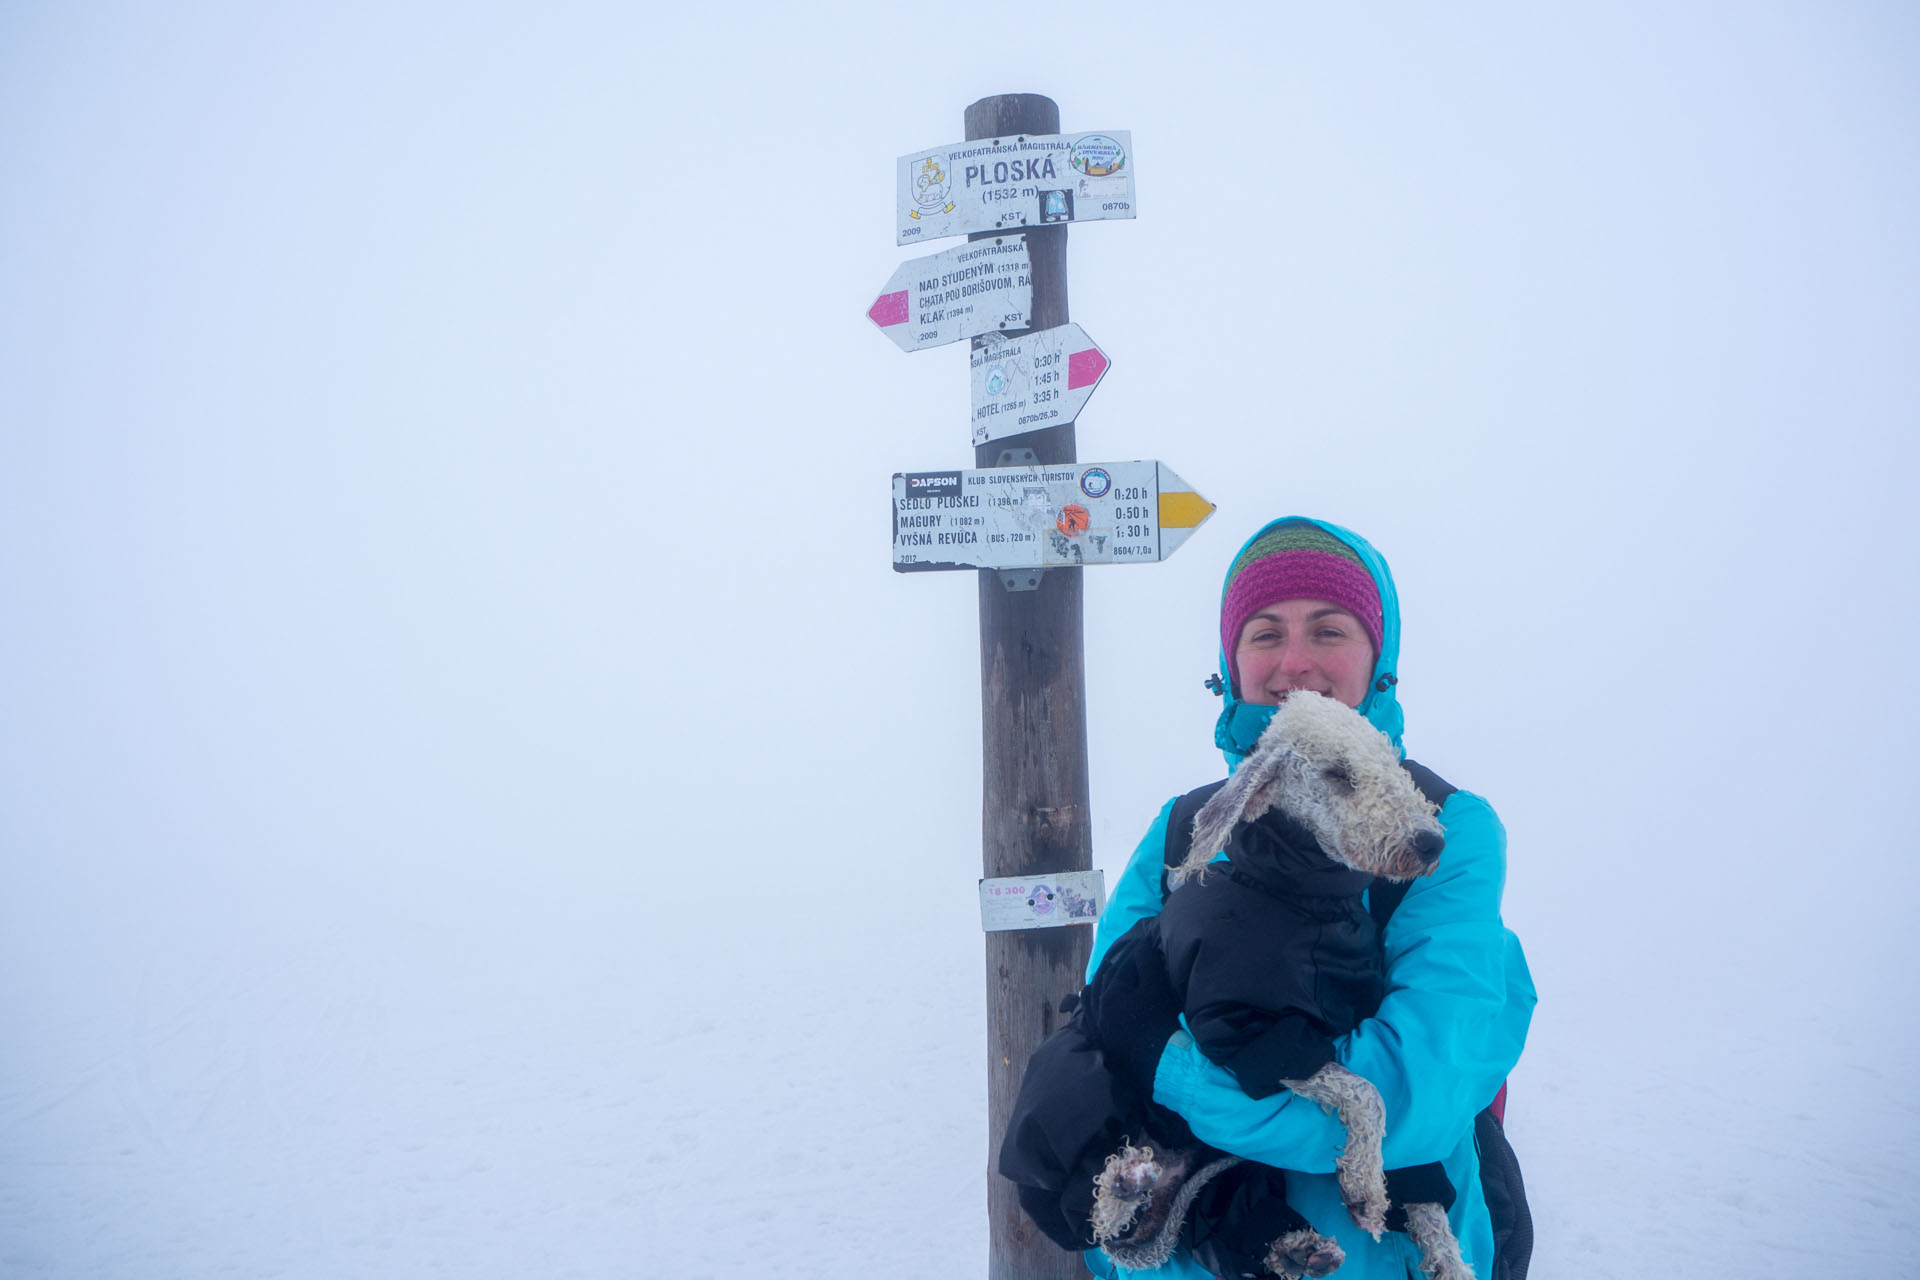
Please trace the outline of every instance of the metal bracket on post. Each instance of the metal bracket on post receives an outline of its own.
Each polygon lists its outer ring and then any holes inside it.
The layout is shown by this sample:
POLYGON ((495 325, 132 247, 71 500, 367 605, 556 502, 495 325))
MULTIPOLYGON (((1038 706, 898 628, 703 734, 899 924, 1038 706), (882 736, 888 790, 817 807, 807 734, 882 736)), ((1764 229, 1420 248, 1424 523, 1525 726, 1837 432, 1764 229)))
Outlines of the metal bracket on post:
POLYGON ((1009 592, 1036 591, 1046 570, 1042 568, 1002 571, 998 574, 1003 588, 1009 592))
MULTIPOLYGON (((1042 568, 1013 570, 1001 570, 999 576, 1003 589, 1011 592, 1036 591, 1046 570, 1042 568)), ((994 465, 999 468, 1018 467, 1039 467, 1037 456, 1031 448, 1002 449, 994 465)))

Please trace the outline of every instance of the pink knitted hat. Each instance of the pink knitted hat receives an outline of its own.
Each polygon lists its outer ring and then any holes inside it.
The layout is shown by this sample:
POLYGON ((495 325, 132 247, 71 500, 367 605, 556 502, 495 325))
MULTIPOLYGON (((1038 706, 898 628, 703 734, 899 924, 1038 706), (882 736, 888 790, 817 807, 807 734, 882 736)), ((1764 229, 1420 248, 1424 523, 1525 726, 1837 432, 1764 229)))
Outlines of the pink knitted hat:
POLYGON ((1303 522, 1280 525, 1248 546, 1230 569, 1221 614, 1221 643, 1237 695, 1238 677, 1235 655, 1241 630, 1248 619, 1267 605, 1291 599, 1323 599, 1352 613, 1362 624, 1378 656, 1382 647, 1383 613, 1377 584, 1354 550, 1319 526, 1303 522))

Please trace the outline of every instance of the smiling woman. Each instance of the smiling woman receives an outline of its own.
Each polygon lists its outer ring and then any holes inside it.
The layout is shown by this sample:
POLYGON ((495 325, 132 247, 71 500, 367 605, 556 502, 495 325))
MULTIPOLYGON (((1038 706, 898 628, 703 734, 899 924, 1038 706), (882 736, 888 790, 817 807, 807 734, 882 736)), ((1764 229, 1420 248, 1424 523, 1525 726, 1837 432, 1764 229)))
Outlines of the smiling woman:
POLYGON ((1315 523, 1285 520, 1265 530, 1248 544, 1231 566, 1221 608, 1221 643, 1236 696, 1248 704, 1274 706, 1289 692, 1307 688, 1357 708, 1366 695, 1374 663, 1383 649, 1381 590, 1354 549, 1315 523))
POLYGON ((1365 695, 1376 652, 1357 618, 1350 611, 1318 598, 1278 601, 1262 608, 1244 623, 1232 654, 1237 687, 1245 702, 1275 706, 1290 692, 1307 691, 1323 694, 1355 708, 1365 695))
POLYGON ((1504 1137, 1489 1107, 1521 1053, 1536 996, 1522 951, 1500 918, 1506 835, 1489 805, 1403 757, 1397 688, 1399 603, 1385 562, 1364 539, 1324 522, 1289 517, 1262 528, 1231 563, 1220 602, 1223 709, 1215 733, 1234 776, 1170 801, 1138 847, 1098 924, 1088 985, 1071 1022, 1033 1057, 999 1162, 1036 1224, 1061 1246, 1082 1249, 1100 1276, 1151 1267, 1173 1277, 1339 1274, 1352 1280, 1400 1280, 1419 1266, 1429 1274, 1503 1280, 1524 1275, 1531 1236, 1504 1137), (1265 765, 1296 720, 1315 707, 1376 752, 1395 787, 1357 787, 1334 736, 1295 747, 1315 778, 1341 776, 1328 812, 1378 812, 1389 790, 1446 835, 1420 847, 1426 874, 1367 863, 1306 818, 1320 810, 1265 765), (1375 1088, 1373 1133, 1384 1108, 1385 1193, 1359 1196, 1353 1141, 1314 1089, 1324 1070, 1375 1088), (1208 799, 1235 790, 1267 797, 1232 826, 1214 888, 1175 873, 1195 851, 1208 799), (1231 1045, 1208 1031, 1223 1020, 1238 1029, 1231 1045))

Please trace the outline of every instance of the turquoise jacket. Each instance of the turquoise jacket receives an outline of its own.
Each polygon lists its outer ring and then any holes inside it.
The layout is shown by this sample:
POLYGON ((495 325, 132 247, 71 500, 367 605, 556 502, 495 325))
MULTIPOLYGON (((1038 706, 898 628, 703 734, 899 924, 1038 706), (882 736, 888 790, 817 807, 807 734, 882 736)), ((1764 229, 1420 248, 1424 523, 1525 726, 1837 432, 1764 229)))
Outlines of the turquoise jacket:
MULTIPOLYGON (((1338 1060, 1376 1085, 1386 1108, 1385 1164, 1389 1169, 1440 1160, 1459 1193, 1450 1218, 1468 1263, 1479 1277, 1491 1275, 1492 1239, 1472 1133, 1474 1116, 1490 1102, 1519 1059, 1536 998, 1519 940, 1501 923, 1500 906, 1505 874, 1505 830, 1490 805, 1478 795, 1456 790, 1439 811, 1447 846, 1434 874, 1414 882, 1384 931, 1387 994, 1376 1015, 1335 1043, 1338 1060)), ((1288 1179, 1289 1202, 1319 1231, 1337 1238, 1347 1257, 1337 1280, 1401 1280, 1418 1275, 1418 1252, 1405 1235, 1390 1233, 1377 1243, 1352 1225, 1331 1172, 1345 1136, 1334 1118, 1288 1092, 1258 1101, 1245 1096, 1229 1072, 1206 1059, 1183 1030, 1173 1035, 1158 1067, 1153 1096, 1185 1117, 1199 1139, 1224 1150, 1304 1175, 1288 1179)), ((1114 940, 1162 906, 1161 877, 1169 801, 1146 834, 1116 885, 1096 930, 1088 978, 1114 940)), ((1403 722, 1395 678, 1401 628, 1397 598, 1387 565, 1368 543, 1344 528, 1312 521, 1352 546, 1372 573, 1384 608, 1382 646, 1362 713, 1400 747, 1403 722)), ((1275 709, 1239 702, 1229 682, 1215 736, 1232 770, 1242 761, 1275 709)), ((1143 1274, 1174 1280, 1195 1280, 1208 1274, 1182 1254, 1150 1274, 1129 1272, 1098 1252, 1085 1254, 1091 1271, 1106 1278, 1143 1274)), ((1228 681, 1225 653, 1221 655, 1221 680, 1228 681)))

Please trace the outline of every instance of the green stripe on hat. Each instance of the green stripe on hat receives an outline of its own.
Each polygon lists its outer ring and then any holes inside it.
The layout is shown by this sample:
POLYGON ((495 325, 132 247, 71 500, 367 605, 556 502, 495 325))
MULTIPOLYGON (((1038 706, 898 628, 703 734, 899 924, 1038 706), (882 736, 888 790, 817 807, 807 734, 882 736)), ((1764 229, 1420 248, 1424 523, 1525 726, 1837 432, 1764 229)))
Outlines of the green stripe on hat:
POLYGON ((1336 536, 1315 525, 1304 523, 1291 523, 1275 528, 1249 545, 1235 561, 1228 575, 1228 584, 1250 562, 1270 555, 1297 550, 1312 550, 1336 555, 1364 568, 1364 562, 1354 550, 1336 536))

